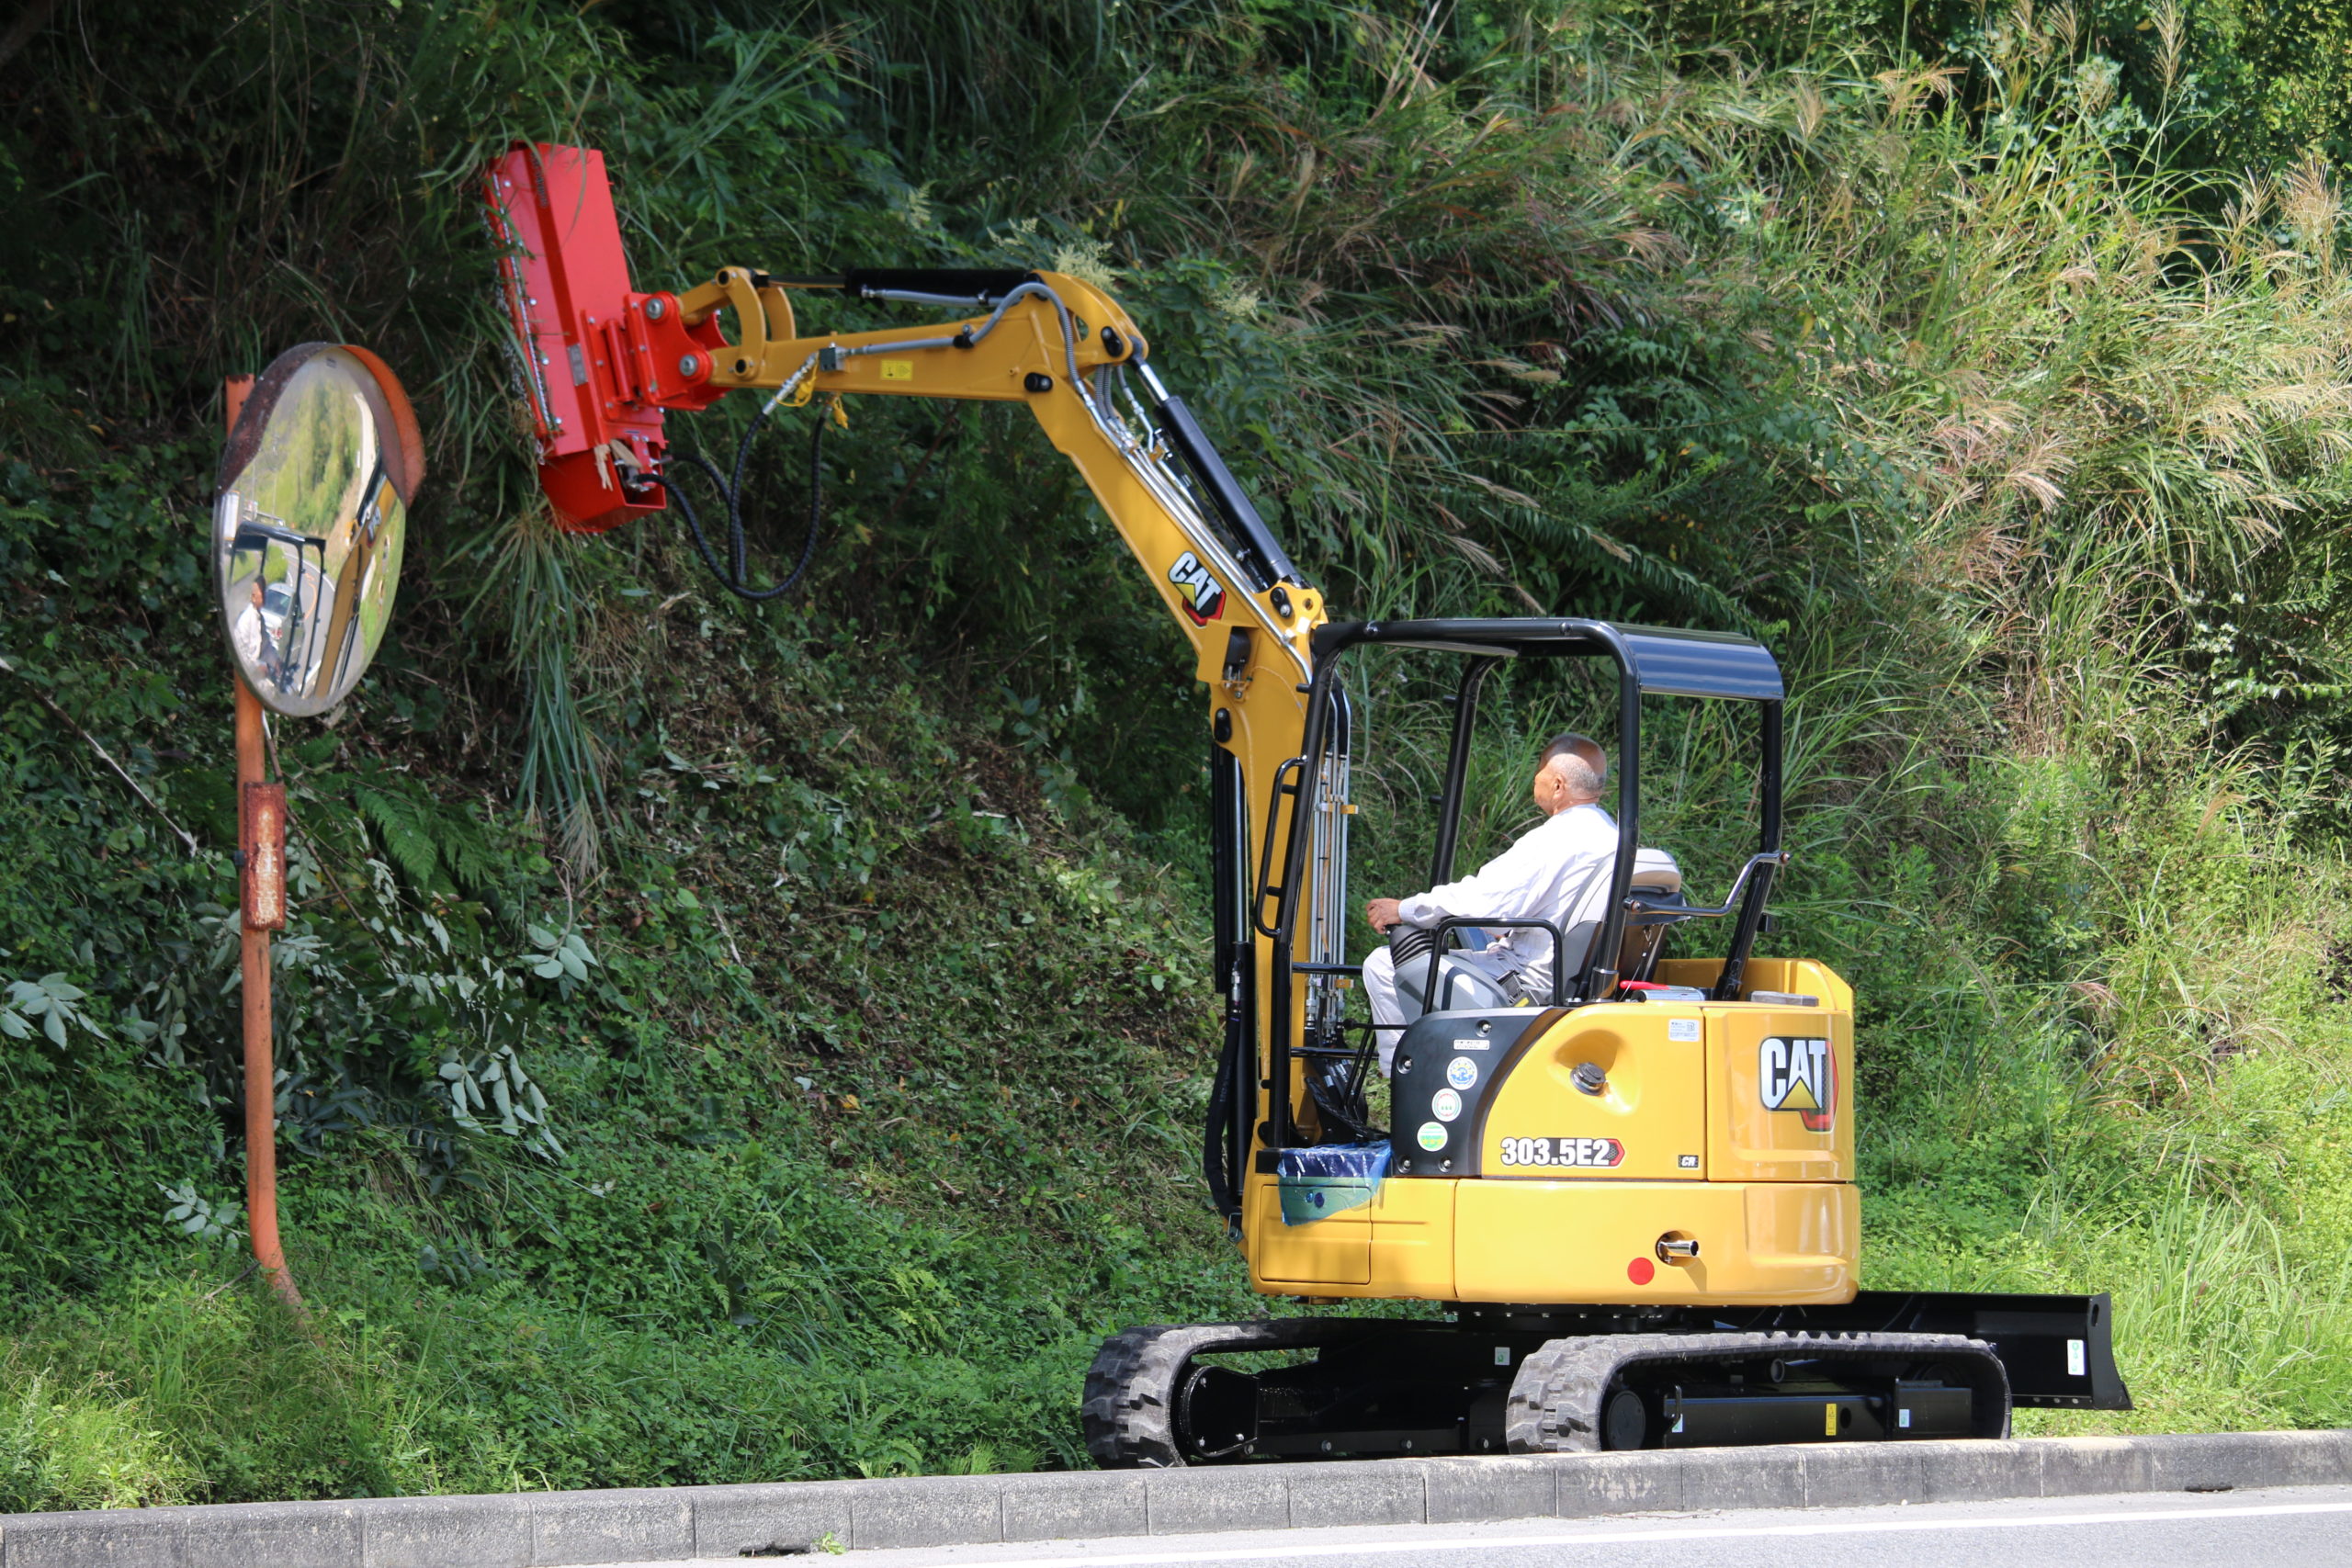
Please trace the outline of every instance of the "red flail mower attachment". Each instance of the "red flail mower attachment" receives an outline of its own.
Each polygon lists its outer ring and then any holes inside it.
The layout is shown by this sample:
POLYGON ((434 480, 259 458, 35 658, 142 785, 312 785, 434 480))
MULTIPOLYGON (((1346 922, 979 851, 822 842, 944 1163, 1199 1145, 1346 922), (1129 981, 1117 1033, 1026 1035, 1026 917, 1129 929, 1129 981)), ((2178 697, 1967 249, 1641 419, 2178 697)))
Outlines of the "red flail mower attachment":
POLYGON ((489 220, 504 252, 498 264, 522 390, 533 418, 542 486, 562 528, 596 534, 664 507, 662 410, 700 410, 725 393, 707 382, 713 351, 725 345, 715 311, 692 328, 684 325, 675 296, 634 292, 602 155, 594 150, 539 143, 515 146, 492 165, 485 178, 489 220))

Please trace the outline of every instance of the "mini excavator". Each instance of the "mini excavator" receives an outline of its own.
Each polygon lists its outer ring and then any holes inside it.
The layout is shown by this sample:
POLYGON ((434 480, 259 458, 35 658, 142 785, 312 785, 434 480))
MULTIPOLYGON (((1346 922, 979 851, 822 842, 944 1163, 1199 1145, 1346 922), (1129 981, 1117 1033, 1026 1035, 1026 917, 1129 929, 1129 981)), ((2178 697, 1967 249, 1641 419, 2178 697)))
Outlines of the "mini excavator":
POLYGON ((1758 955, 1781 848, 1782 677, 1770 651, 1746 637, 1569 618, 1331 621, 1185 404, 1154 372, 1147 333, 1095 285, 1053 271, 873 269, 789 278, 735 265, 683 292, 633 288, 601 154, 590 149, 517 144, 485 172, 485 197, 546 495, 563 527, 599 533, 675 502, 714 572, 750 597, 743 529, 727 474, 695 458, 729 502, 729 558, 719 559, 669 464, 662 419, 746 391, 777 404, 858 394, 1023 402, 1083 477, 1192 647, 1206 696, 1216 964, 1224 1030, 1203 1145, 1206 1186, 1261 1292, 1328 1304, 1349 1298, 1438 1303, 1426 1318, 1301 1315, 1212 1325, 1133 1327, 1106 1342, 1085 1382, 1080 1415, 1090 1452, 1105 1468, 1339 1458, 2006 1436, 2013 1407, 2130 1408, 2112 1355, 2109 1297, 1860 1291, 1852 991, 1820 961, 1758 955), (1443 994, 1396 1039, 1385 1133, 1372 1125, 1370 1025, 1349 1019, 1346 929, 1350 762, 1359 745, 1343 672, 1380 651, 1450 661, 1453 718, 1429 881, 1452 877, 1481 686, 1507 660, 1592 660, 1615 684, 1618 852, 1598 918, 1544 924, 1558 954, 1550 995, 1508 1008, 1460 1008, 1443 994), (1749 708, 1761 836, 1722 905, 1690 902, 1670 859, 1640 845, 1645 705, 1666 698, 1749 708), (802 335, 791 299, 804 290, 915 308, 948 320, 908 328, 802 335))

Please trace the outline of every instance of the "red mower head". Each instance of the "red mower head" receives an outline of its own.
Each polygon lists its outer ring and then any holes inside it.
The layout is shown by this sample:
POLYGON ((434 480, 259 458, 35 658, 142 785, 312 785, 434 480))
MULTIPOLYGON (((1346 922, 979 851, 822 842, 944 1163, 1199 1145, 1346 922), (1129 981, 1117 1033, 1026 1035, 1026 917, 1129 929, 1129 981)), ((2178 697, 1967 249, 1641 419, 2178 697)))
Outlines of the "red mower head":
POLYGON ((541 482, 560 527, 594 534, 664 507, 662 410, 703 408, 725 392, 707 384, 711 352, 725 342, 715 317, 685 328, 673 296, 634 293, 602 155, 592 150, 548 144, 517 145, 492 164, 485 175, 488 212, 493 233, 505 249, 499 266, 521 387, 534 422, 541 482))

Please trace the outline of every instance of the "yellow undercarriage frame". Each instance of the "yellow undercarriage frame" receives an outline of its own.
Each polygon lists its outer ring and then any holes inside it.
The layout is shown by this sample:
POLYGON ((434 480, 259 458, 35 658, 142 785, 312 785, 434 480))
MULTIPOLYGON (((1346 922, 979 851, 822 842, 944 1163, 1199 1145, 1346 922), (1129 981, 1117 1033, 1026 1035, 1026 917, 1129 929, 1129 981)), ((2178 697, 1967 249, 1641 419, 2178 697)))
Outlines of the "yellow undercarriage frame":
MULTIPOLYGON (((1754 959, 1747 967, 1748 992, 1779 993, 1768 1001, 1608 1003, 1528 1016, 1529 1028, 1435 1043, 1417 1034, 1392 1088, 1397 1111, 1415 1114, 1414 1075, 1481 1075, 1434 1156, 1406 1124, 1396 1145, 1416 1168, 1383 1180, 1369 1203, 1302 1224, 1283 1224, 1277 1178, 1252 1175, 1245 1232, 1253 1285, 1266 1293, 1524 1304, 1724 1305, 1839 1303, 1853 1298, 1859 1261, 1859 1192, 1853 1182, 1851 990, 1826 966, 1811 961, 1754 959)), ((1690 959, 1661 964, 1662 982, 1710 985, 1720 964, 1690 959)))

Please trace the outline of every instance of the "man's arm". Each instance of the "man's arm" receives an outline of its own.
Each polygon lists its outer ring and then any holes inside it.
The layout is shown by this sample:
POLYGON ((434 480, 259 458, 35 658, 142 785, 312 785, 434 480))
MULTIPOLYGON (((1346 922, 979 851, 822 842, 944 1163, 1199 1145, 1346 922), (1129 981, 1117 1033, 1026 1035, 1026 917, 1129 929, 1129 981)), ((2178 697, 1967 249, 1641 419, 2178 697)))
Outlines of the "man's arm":
POLYGON ((1550 912, 1533 908, 1538 889, 1545 886, 1554 859, 1566 846, 1544 841, 1552 836, 1553 822, 1534 829, 1471 875, 1400 900, 1376 900, 1395 906, 1395 918, 1417 926, 1431 927, 1447 919, 1506 919, 1544 918, 1550 912))

